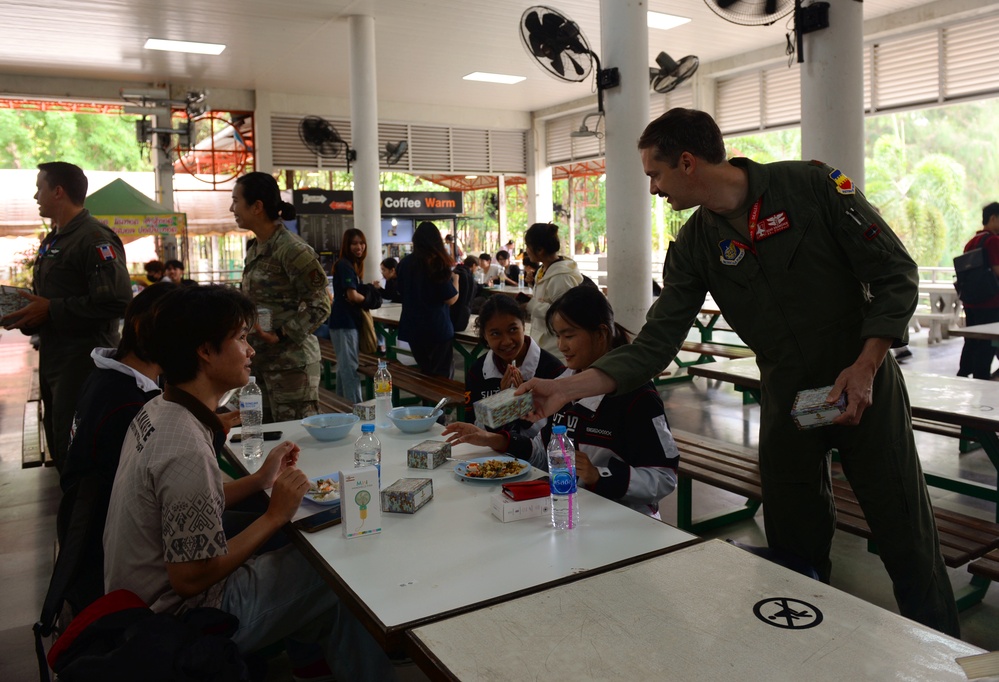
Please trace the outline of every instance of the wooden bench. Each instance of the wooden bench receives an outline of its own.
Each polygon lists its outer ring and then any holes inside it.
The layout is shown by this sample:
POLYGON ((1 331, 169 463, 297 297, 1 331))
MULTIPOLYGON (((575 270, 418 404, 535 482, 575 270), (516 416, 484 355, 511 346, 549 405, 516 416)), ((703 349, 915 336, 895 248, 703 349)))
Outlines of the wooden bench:
POLYGON ((990 584, 999 580, 999 550, 995 550, 968 564, 968 571, 972 574, 971 587, 964 598, 967 603, 963 606, 970 606, 980 602, 984 597, 990 584))
MULTIPOLYGON (((681 529, 701 533, 737 521, 752 517, 761 506, 762 494, 757 453, 751 449, 719 442, 681 431, 673 431, 680 455, 677 491, 677 524, 681 529), (746 497, 746 504, 734 510, 728 510, 694 520, 692 512, 692 481, 701 482, 746 497)), ((999 548, 999 524, 941 508, 934 509, 942 556, 947 566, 956 567, 969 563, 999 548)), ((869 550, 877 552, 872 542, 873 537, 850 485, 843 477, 839 464, 833 464, 833 494, 837 515, 837 528, 867 539, 869 550)), ((983 593, 975 584, 957 596, 958 607, 963 609, 980 600, 983 593)))
POLYGON ((22 435, 22 468, 32 468, 42 466, 48 466, 54 463, 51 459, 46 457, 47 449, 44 434, 42 414, 42 405, 40 393, 40 382, 38 368, 32 371, 29 391, 23 414, 22 435))
POLYGON ((353 403, 332 391, 320 385, 319 392, 319 405, 322 413, 340 413, 353 414, 353 403))
MULTIPOLYGON (((693 360, 684 360, 677 356, 671 363, 682 369, 690 366, 714 362, 716 357, 735 359, 755 357, 755 353, 747 347, 713 342, 707 342, 685 341, 680 350, 684 352, 698 354, 697 358, 693 360)), ((669 371, 665 371, 654 379, 653 383, 657 386, 683 381, 688 381, 693 378, 688 374, 675 375, 669 371)))
MULTIPOLYGON (((422 373, 418 367, 405 365, 395 360, 388 360, 375 355, 360 353, 359 359, 358 373, 365 378, 364 396, 368 399, 373 398, 373 380, 379 361, 386 360, 393 382, 393 405, 399 406, 412 403, 434 405, 443 397, 448 397, 448 404, 457 408, 459 420, 464 418, 465 387, 464 383, 443 377, 429 376, 422 373), (401 391, 414 396, 416 400, 402 397, 401 391)), ((335 352, 329 340, 319 339, 320 353, 323 365, 321 385, 330 393, 334 387, 335 375, 333 364, 336 360, 335 352)))

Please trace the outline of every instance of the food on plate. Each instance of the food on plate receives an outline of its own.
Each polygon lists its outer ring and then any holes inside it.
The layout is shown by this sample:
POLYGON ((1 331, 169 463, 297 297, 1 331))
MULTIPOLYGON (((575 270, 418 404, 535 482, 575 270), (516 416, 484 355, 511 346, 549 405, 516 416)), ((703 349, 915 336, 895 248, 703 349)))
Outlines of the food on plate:
POLYGON ((507 460, 492 459, 481 462, 469 462, 466 468, 465 475, 472 478, 497 478, 513 476, 519 474, 526 468, 527 464, 518 460, 507 460))
POLYGON ((396 417, 397 419, 404 420, 419 420, 427 418, 428 415, 405 415, 400 417, 396 417))
POLYGON ((311 482, 311 486, 307 493, 308 497, 313 500, 318 502, 325 501, 329 498, 339 497, 338 480, 334 478, 317 478, 311 482))

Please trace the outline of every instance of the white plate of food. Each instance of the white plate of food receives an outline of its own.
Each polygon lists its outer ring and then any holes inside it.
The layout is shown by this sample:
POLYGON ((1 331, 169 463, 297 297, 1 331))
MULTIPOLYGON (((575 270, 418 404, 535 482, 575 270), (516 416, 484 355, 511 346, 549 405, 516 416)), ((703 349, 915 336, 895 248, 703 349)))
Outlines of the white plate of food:
POLYGON ((495 455, 474 458, 458 463, 454 468, 454 472, 459 478, 470 481, 507 481, 521 477, 531 472, 531 465, 526 461, 505 455, 495 455))
POLYGON ((339 502, 339 483, 337 475, 333 474, 310 479, 310 490, 305 494, 305 498, 319 505, 331 505, 339 502))

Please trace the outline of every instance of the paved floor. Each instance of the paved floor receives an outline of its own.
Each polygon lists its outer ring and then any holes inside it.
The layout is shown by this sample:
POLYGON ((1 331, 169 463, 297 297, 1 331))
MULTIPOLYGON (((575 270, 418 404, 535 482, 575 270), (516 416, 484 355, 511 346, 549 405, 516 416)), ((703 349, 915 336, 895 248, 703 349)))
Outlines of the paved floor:
MULTIPOLYGON (((24 402, 29 390, 30 371, 38 362, 25 337, 6 331, 0 337, 0 607, 0 681, 9 682, 37 679, 30 626, 38 615, 52 565, 55 514, 60 496, 54 469, 21 469, 21 436, 24 402)), ((756 445, 759 408, 742 406, 740 394, 726 386, 713 386, 703 378, 662 391, 672 426, 730 442, 756 445)), ((877 556, 867 553, 864 540, 839 532, 834 543, 833 585, 874 603, 895 611, 890 583, 877 556)), ((954 439, 922 433, 916 434, 925 470, 994 482, 997 474, 981 452, 958 454, 954 439)), ((993 586, 984 603, 961 613, 964 640, 990 650, 999 650, 999 588, 993 586)), ((954 375, 962 342, 959 338, 928 346, 924 331, 913 338, 913 357, 903 365, 907 370, 954 375)), ((715 536, 764 545, 762 513, 753 520, 725 528, 715 536)), ((949 493, 934 494, 934 503, 991 519, 995 507, 949 493)), ((731 506, 738 498, 702 485, 695 493, 696 515, 731 506)), ((949 570, 955 588, 967 583, 969 576, 963 569, 949 570)), ((668 499, 663 507, 666 521, 675 520, 675 503, 668 499)), ((268 679, 288 679, 285 670, 277 666, 268 679)), ((406 671, 409 679, 420 679, 419 671, 406 671)))

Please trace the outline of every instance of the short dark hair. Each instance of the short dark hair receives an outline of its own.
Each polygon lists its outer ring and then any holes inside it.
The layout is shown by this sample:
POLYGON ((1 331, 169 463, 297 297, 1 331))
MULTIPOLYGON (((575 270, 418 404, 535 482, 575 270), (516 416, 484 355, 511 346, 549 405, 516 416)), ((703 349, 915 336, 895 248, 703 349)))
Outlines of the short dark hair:
POLYGON ((493 295, 481 307, 475 324, 475 328, 480 339, 485 343, 485 328, 489 321, 497 315, 510 315, 518 319, 525 324, 527 320, 526 309, 516 302, 513 297, 502 295, 493 295))
POLYGON ((265 213, 269 219, 274 220, 280 218, 284 220, 294 220, 296 213, 293 205, 281 199, 279 187, 274 177, 267 173, 257 171, 246 174, 237 178, 236 183, 241 189, 244 202, 251 207, 257 200, 261 201, 265 213))
POLYGON ((114 357, 117 360, 121 360, 131 353, 144 362, 153 362, 152 354, 147 348, 151 332, 151 321, 155 313, 155 307, 162 298, 179 287, 175 284, 168 282, 162 282, 152 286, 146 287, 131 300, 125 310, 121 338, 114 357))
POLYGON ((225 285, 209 285, 197 287, 178 287, 156 305, 148 347, 154 360, 162 369, 166 381, 171 384, 185 383, 196 378, 199 372, 198 350, 207 343, 217 353, 226 339, 244 325, 252 326, 256 319, 256 308, 250 299, 235 289, 225 285))
POLYGON ((631 334, 623 327, 615 322, 612 308, 607 298, 598 288, 583 284, 570 289, 552 303, 545 316, 546 327, 550 333, 554 334, 553 321, 556 314, 560 315, 566 320, 577 327, 592 333, 600 332, 602 327, 606 327, 610 333, 611 348, 616 348, 630 343, 631 334))
POLYGON ((478 258, 474 256, 466 256, 462 262, 465 266, 471 269, 473 267, 477 267, 481 264, 478 258))
POLYGON ((158 260, 152 260, 144 264, 144 268, 147 273, 160 272, 164 272, 165 268, 164 263, 158 260))
POLYGON ((388 257, 381 261, 380 265, 384 267, 389 270, 395 270, 398 266, 398 260, 393 257, 388 257))
POLYGON ((983 207, 983 221, 982 219, 983 226, 988 223, 992 216, 999 216, 999 202, 993 202, 983 207))
POLYGON ((50 188, 62 187, 69 200, 76 206, 83 206, 87 195, 88 185, 88 179, 81 168, 71 163, 58 161, 38 164, 38 170, 45 173, 45 180, 50 188))
POLYGON ((560 248, 560 241, 558 236, 559 226, 553 223, 535 223, 530 226, 526 232, 524 238, 526 244, 536 253, 540 250, 548 254, 553 255, 559 252, 560 248))
POLYGON ((719 164, 725 161, 726 155, 722 134, 716 123, 708 113, 693 109, 675 108, 668 111, 647 125, 638 142, 638 149, 655 149, 654 158, 658 161, 664 161, 671 167, 675 168, 678 164, 680 155, 684 152, 688 152, 713 164, 719 164))
POLYGON ((172 268, 176 268, 184 271, 184 265, 182 261, 175 259, 170 259, 165 262, 165 268, 169 269, 172 268))
POLYGON ((485 260, 491 262, 492 258, 491 254, 487 253, 482 253, 478 256, 480 260, 485 260))
POLYGON ((510 253, 505 250, 501 250, 496 253, 497 260, 508 260, 510 257, 510 253))

